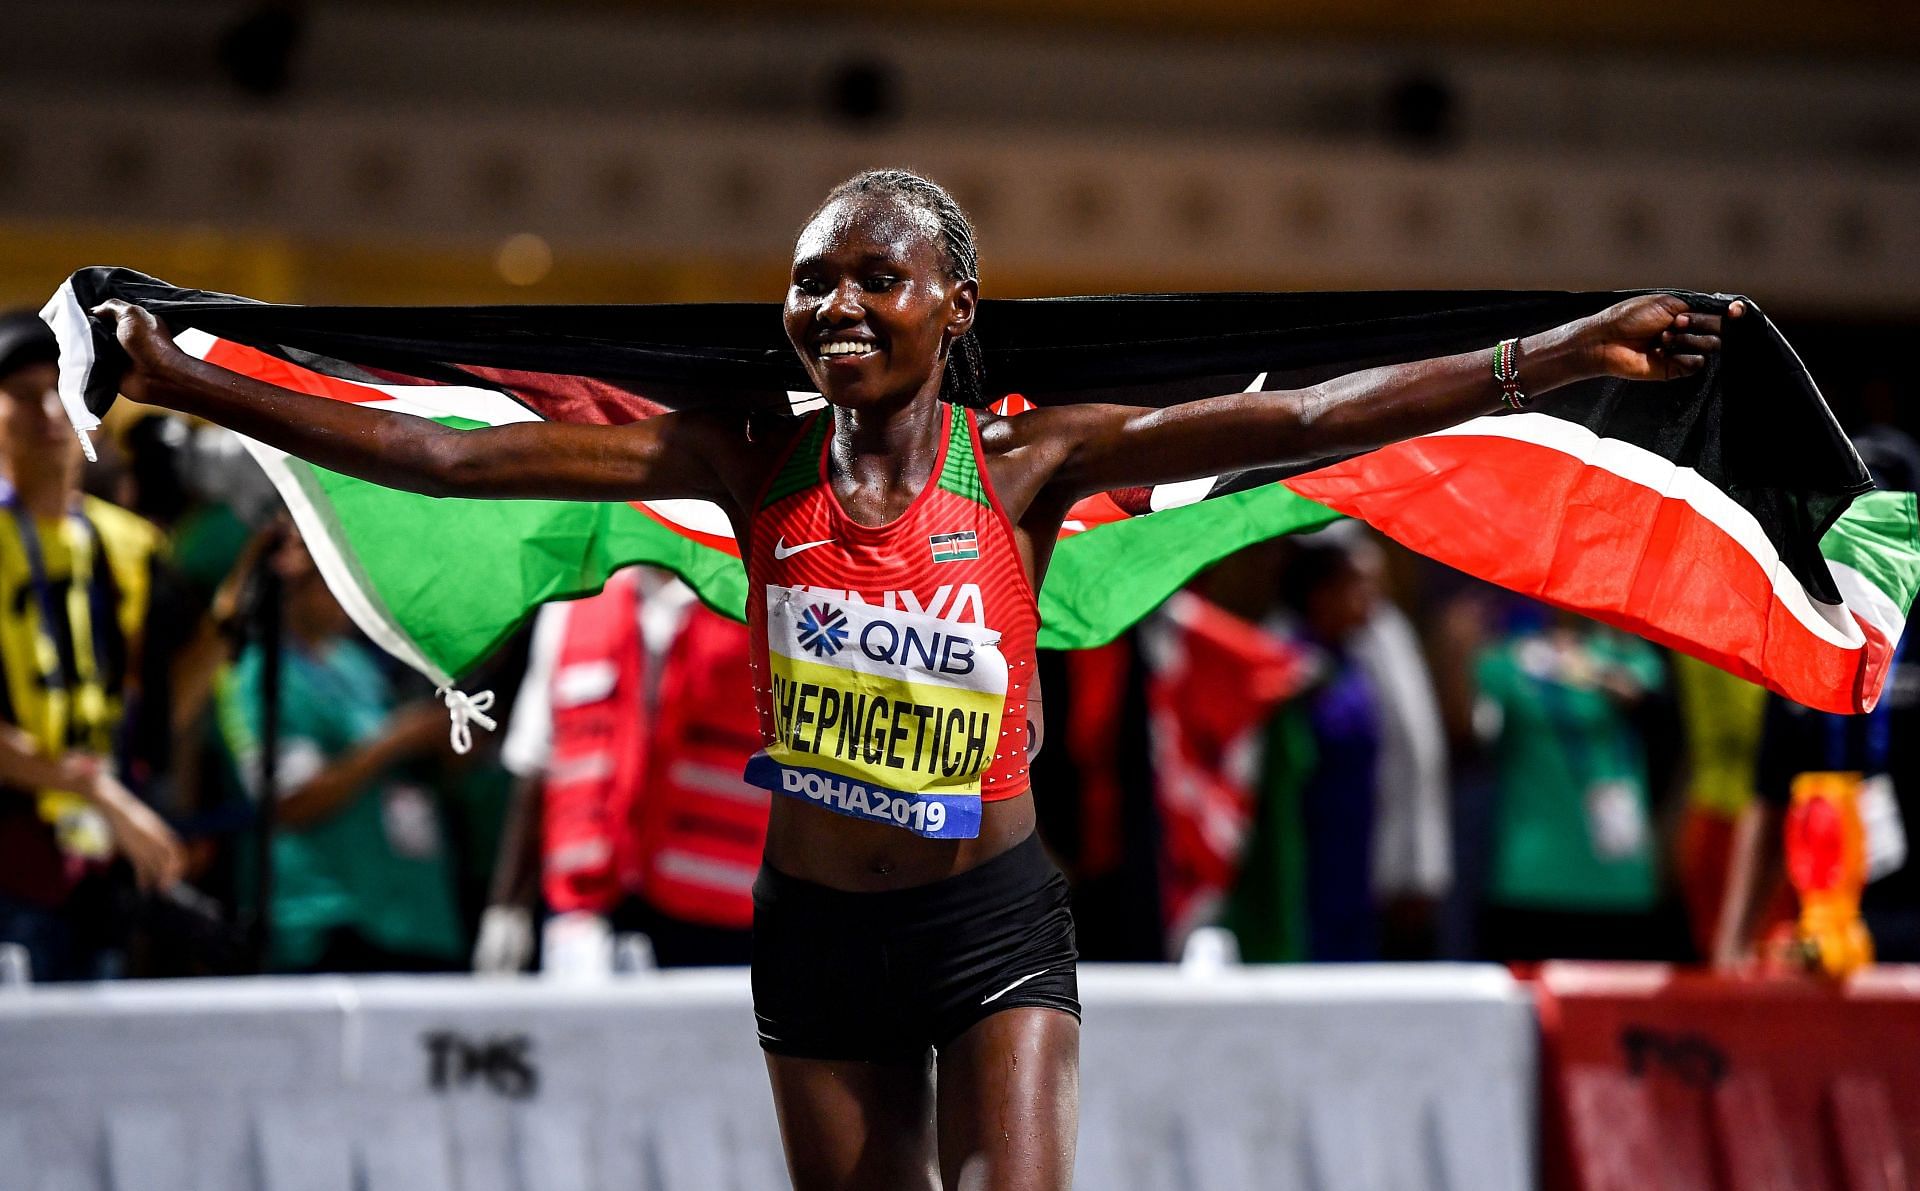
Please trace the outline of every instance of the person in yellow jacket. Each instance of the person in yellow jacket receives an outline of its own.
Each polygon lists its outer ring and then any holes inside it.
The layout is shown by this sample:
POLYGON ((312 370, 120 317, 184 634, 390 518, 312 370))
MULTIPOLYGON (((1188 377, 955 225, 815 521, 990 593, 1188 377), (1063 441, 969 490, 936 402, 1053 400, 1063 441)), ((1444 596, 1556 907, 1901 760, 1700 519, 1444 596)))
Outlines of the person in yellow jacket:
POLYGON ((184 855, 175 834, 115 774, 111 755, 146 610, 149 568, 161 538, 154 527, 125 509, 79 494, 81 451, 57 405, 54 340, 43 324, 31 314, 0 316, 0 457, 6 469, 0 495, 0 942, 25 946, 36 981, 103 976, 97 941, 75 894, 117 853, 126 856, 143 888, 168 888, 182 877, 184 855))

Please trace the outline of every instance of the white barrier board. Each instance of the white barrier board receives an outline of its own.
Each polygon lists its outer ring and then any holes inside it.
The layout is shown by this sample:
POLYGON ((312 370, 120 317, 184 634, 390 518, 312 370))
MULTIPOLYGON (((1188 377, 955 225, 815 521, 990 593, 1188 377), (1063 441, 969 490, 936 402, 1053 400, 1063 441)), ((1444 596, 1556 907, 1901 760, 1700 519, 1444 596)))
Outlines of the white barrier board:
MULTIPOLYGON (((754 1191, 787 1186, 742 970, 658 973, 586 988, 529 980, 329 978, 157 982, 0 994, 0 1190, 24 1191, 754 1191)), ((1530 1000, 1500 968, 1434 966, 1235 968, 1198 976, 1163 967, 1083 967, 1082 1119, 1077 1185, 1101 1191, 1330 1191, 1424 1187, 1522 1191, 1534 1185, 1535 1026, 1530 1000)))

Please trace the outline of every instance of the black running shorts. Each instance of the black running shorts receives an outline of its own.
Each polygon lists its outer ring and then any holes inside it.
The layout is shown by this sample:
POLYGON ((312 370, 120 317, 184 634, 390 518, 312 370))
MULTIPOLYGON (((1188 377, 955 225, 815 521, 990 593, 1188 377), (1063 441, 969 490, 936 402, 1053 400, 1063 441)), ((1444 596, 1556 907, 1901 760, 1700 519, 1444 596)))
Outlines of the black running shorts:
POLYGON ((923 1062, 928 1047, 943 1048, 979 1021, 1005 1008, 1042 1006, 1080 1015, 1076 977, 1077 951, 1066 880, 1034 836, 967 872, 924 886, 884 892, 846 892, 799 880, 763 865, 755 885, 752 986, 761 1047, 772 1053, 809 1058, 898 1062, 923 1062))

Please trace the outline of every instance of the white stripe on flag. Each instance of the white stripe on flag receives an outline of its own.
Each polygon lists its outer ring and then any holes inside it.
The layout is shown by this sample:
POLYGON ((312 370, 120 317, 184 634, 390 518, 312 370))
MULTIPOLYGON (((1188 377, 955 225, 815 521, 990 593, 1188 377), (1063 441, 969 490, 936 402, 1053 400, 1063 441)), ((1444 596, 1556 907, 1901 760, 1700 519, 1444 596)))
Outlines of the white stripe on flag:
MULTIPOLYGON (((369 584, 363 583, 352 560, 351 543, 339 540, 332 522, 306 488, 304 480, 311 476, 311 466, 268 444, 240 434, 239 439, 271 481, 285 503, 324 581, 357 626, 379 647, 419 671, 439 687, 452 687, 453 679, 421 651, 369 584)), ((204 360, 218 340, 204 331, 188 328, 175 336, 175 344, 190 356, 204 360)))
POLYGON ((38 314, 54 333, 58 355, 58 396, 89 462, 97 462, 97 455, 87 432, 98 427, 101 421, 85 404, 85 389, 96 362, 89 319, 77 300, 70 276, 55 292, 38 314))
POLYGON ((1885 635, 1890 643, 1897 643, 1903 635, 1907 618, 1900 611, 1893 598, 1883 591, 1860 572, 1847 564, 1829 559, 1828 565, 1843 598, 1854 612, 1885 635))
POLYGON ((1843 608, 1813 601, 1781 559, 1754 515, 1692 468, 1681 466, 1633 444, 1600 436, 1580 424, 1542 413, 1518 413, 1477 418, 1426 437, 1493 437, 1525 442, 1557 451, 1684 504, 1725 533, 1748 554, 1768 577, 1777 601, 1820 640, 1840 648, 1859 650, 1866 644, 1861 628, 1843 608))
POLYGON ((649 509, 676 526, 699 533, 730 539, 735 535, 726 513, 715 503, 703 500, 675 498, 650 500, 643 502, 649 509))

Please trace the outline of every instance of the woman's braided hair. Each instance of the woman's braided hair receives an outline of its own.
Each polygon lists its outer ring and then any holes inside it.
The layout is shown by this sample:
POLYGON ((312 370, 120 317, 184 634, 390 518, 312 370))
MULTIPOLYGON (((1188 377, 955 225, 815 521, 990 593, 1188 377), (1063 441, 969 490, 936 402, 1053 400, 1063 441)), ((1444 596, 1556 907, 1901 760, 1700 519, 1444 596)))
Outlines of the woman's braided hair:
MULTIPOLYGON (((927 178, 903 169, 866 170, 835 186, 821 205, 821 210, 840 198, 855 194, 884 194, 897 197, 933 215, 938 227, 950 279, 978 281, 977 252, 973 227, 962 209, 947 190, 927 178)), ((984 369, 983 355, 977 334, 971 328, 950 346, 942 379, 941 398, 958 405, 979 409, 987 405, 982 384, 984 369)))

